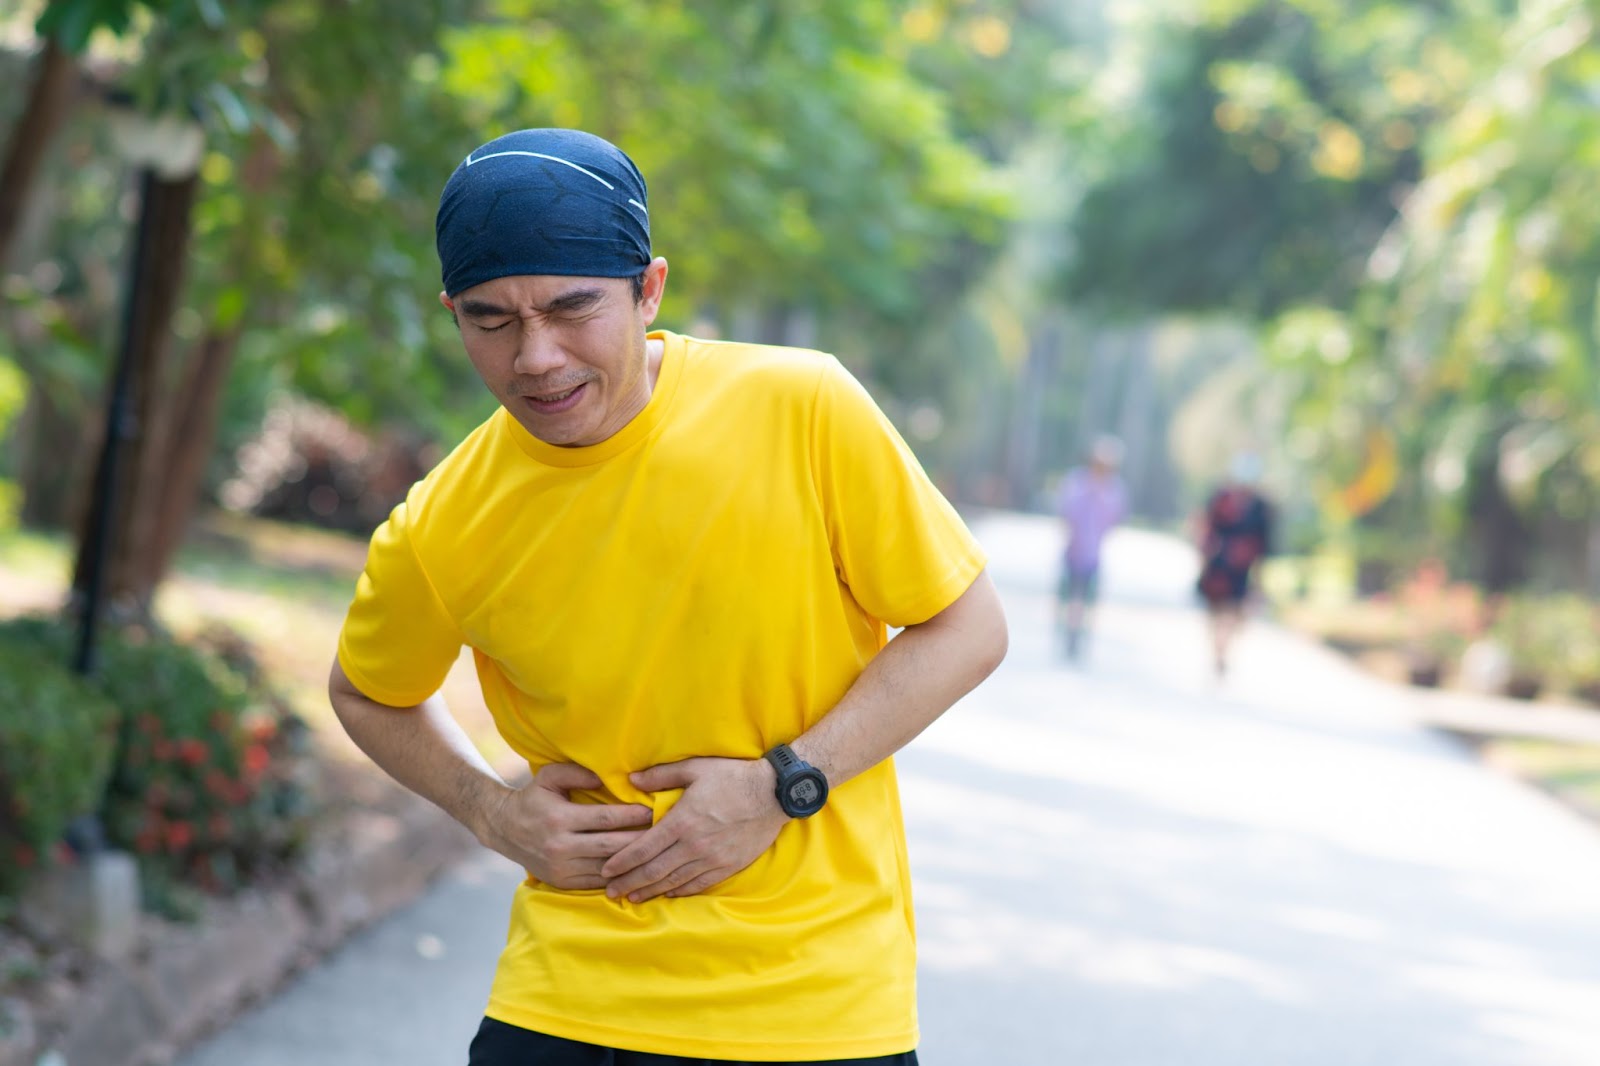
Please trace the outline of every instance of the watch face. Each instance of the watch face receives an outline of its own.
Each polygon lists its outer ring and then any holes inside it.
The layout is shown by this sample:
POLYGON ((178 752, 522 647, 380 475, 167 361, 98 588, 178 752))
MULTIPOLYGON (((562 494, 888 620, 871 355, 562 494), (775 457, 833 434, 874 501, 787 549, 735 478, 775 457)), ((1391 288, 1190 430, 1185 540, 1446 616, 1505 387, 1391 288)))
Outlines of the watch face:
POLYGON ((795 817, 805 817, 820 810, 826 798, 826 781, 813 771, 804 773, 786 785, 784 792, 786 812, 795 817))

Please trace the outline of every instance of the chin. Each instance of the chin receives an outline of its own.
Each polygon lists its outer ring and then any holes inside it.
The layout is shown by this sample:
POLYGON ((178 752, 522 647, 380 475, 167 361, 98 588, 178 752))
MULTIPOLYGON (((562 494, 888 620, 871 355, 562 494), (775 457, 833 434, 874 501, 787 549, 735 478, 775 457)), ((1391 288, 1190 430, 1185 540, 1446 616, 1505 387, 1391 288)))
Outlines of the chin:
POLYGON ((543 420, 524 416, 515 418, 522 427, 538 440, 550 445, 564 447, 581 446, 580 442, 585 439, 584 427, 572 424, 561 424, 559 420, 543 420))

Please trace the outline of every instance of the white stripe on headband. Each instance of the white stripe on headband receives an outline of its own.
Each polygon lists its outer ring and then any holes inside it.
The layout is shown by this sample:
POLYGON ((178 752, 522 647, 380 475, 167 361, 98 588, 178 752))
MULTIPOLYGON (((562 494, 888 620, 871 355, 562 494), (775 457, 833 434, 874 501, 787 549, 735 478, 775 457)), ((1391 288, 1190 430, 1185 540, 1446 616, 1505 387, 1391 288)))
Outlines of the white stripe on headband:
MULTIPOLYGON (((616 189, 613 185, 593 172, 569 160, 547 154, 520 150, 510 150, 490 154, 474 159, 470 154, 465 160, 465 165, 469 167, 478 162, 503 156, 522 156, 540 158, 564 164, 592 178, 610 190, 616 189)), ((642 203, 630 197, 627 202, 637 207, 648 217, 648 209, 642 203)))
POLYGON ((509 150, 482 156, 475 159, 469 154, 465 161, 465 165, 470 166, 485 160, 505 156, 525 156, 545 159, 566 165, 592 178, 611 190, 615 188, 612 184, 591 171, 569 160, 547 154, 521 150, 509 150))

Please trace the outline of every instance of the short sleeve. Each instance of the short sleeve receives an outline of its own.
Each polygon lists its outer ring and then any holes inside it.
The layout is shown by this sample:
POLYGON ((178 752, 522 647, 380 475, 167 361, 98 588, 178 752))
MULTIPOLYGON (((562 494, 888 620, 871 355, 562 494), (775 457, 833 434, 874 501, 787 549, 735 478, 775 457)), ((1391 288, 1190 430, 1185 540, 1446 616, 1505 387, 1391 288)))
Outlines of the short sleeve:
POLYGON ((829 358, 819 383, 813 415, 813 465, 836 568, 858 603, 873 616, 896 628, 924 622, 955 602, 987 564, 982 549, 950 504, 935 487, 903 439, 860 384, 836 359, 829 358))
POLYGON ((370 543, 367 560, 339 638, 338 657, 344 672, 361 692, 379 703, 400 707, 416 705, 437 692, 458 655, 462 642, 461 633, 429 580, 412 542, 407 503, 401 503, 375 532, 370 543))

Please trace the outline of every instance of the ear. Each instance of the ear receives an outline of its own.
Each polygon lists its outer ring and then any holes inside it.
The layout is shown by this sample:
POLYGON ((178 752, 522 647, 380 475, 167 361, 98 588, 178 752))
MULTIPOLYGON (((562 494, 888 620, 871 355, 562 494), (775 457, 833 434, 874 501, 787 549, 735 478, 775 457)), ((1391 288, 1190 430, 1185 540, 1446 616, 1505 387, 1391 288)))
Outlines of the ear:
POLYGON ((448 310, 454 314, 456 309, 453 301, 445 291, 441 291, 439 294, 440 303, 448 310))
POLYGON ((646 326, 650 325, 657 316, 664 293, 668 270, 667 260, 661 257, 655 257, 651 262, 644 273, 643 289, 639 307, 646 326))

